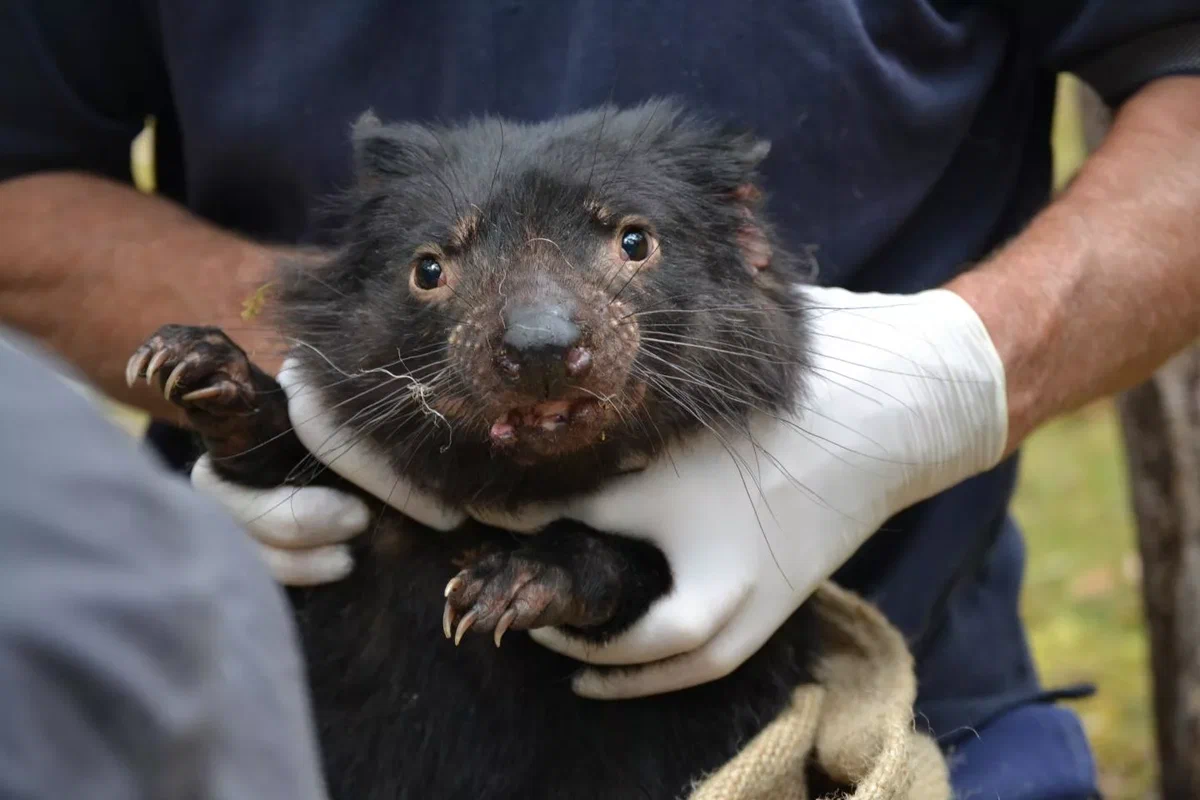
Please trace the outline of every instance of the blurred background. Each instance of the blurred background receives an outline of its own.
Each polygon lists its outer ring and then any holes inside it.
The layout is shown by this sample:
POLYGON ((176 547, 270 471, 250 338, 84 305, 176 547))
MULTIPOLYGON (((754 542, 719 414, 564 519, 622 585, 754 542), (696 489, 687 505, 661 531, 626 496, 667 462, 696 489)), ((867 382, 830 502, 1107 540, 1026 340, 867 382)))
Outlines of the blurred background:
MULTIPOLYGON (((1147 648, 1138 583, 1140 568, 1127 488, 1124 455, 1113 404, 1103 401, 1043 428, 1026 444, 1015 512, 1027 535, 1029 563, 1022 609, 1031 631, 1033 649, 1045 682, 1050 685, 1088 681, 1099 685, 1098 695, 1077 704, 1095 748, 1102 778, 1100 786, 1109 800, 1149 800, 1157 796, 1147 648)), ((1056 186, 1061 186, 1073 175, 1084 155, 1083 133, 1073 78, 1062 76, 1054 133, 1056 186)), ((153 191, 151 126, 133 145, 134 170, 140 186, 153 191)), ((145 420, 140 414, 109 404, 116 419, 135 436, 144 429, 145 420)))

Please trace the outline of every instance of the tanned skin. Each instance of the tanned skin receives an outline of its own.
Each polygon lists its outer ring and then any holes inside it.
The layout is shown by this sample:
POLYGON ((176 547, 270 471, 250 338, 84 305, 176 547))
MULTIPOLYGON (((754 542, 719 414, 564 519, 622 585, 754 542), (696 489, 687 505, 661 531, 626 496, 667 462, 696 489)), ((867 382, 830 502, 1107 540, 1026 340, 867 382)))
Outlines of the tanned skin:
POLYGON ((1200 77, 1177 77, 1154 82, 1122 106, 1105 141, 1085 163, 1073 183, 1033 221, 1024 233, 979 267, 953 280, 947 287, 964 297, 981 316, 1004 363, 1008 385, 1009 454, 1040 424, 1092 401, 1129 388, 1148 378, 1162 363, 1200 336, 1200 77))
POLYGON ((43 340, 83 371, 99 388, 113 398, 174 422, 184 422, 179 410, 143 384, 130 388, 122 380, 127 356, 151 331, 172 320, 218 325, 230 332, 258 363, 274 374, 282 360, 283 348, 268 328, 241 320, 243 302, 268 280, 280 252, 220 230, 163 197, 146 195, 115 181, 83 173, 39 173, 0 183, 0 319, 43 340))

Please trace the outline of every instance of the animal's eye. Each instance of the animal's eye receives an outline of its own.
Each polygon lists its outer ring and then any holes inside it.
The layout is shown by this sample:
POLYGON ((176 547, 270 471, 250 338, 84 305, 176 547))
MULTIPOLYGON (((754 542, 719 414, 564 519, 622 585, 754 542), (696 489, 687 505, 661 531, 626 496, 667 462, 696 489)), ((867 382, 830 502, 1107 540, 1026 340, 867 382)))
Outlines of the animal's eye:
POLYGON ((417 287, 424 290, 434 290, 443 282, 443 270, 439 262, 431 257, 424 257, 416 264, 414 272, 414 281, 417 287))
POLYGON ((621 249, 630 261, 643 261, 649 256, 650 238, 642 229, 630 228, 624 231, 621 236, 621 249))

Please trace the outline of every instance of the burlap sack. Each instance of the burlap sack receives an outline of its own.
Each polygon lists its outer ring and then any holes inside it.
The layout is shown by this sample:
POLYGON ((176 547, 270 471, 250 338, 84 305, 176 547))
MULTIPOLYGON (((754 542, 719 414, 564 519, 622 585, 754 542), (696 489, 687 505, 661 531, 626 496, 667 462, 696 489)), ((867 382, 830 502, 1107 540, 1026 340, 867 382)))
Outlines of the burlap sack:
POLYGON ((810 759, 839 783, 853 785, 850 800, 950 800, 951 793, 945 761, 934 741, 915 730, 913 716, 916 682, 912 657, 900 633, 870 604, 853 594, 827 582, 811 597, 819 618, 822 654, 815 670, 816 683, 796 689, 791 705, 727 764, 695 786, 688 800, 810 800, 805 778, 810 759))

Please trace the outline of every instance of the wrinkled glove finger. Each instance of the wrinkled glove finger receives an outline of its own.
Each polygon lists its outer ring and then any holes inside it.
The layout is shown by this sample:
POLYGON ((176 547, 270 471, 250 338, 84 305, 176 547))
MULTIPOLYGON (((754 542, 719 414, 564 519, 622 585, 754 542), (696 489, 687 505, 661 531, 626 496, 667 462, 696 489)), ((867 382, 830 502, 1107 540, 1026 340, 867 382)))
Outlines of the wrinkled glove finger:
POLYGON ((726 676, 736 665, 727 670, 721 670, 706 647, 697 651, 655 663, 609 672, 588 668, 576 675, 572 682, 573 692, 582 697, 595 700, 617 700, 638 698, 686 689, 726 676))
POLYGON ((297 437, 314 458, 339 475, 393 508, 425 525, 441 531, 451 530, 463 522, 467 516, 460 510, 453 509, 409 484, 398 475, 387 454, 362 437, 355 436, 349 428, 339 424, 324 405, 319 393, 304 381, 304 374, 294 359, 286 359, 277 379, 288 396, 289 415, 297 437))
POLYGON ((345 542, 366 530, 370 521, 370 510, 361 499, 347 493, 327 487, 299 487, 285 486, 263 489, 240 486, 224 480, 213 470, 209 456, 205 453, 192 469, 192 482, 197 490, 219 503, 260 542, 282 548, 301 549, 345 542))
POLYGON ((749 604, 715 635, 698 648, 684 654, 648 664, 609 671, 585 669, 576 675, 572 683, 573 692, 582 697, 598 700, 615 700, 636 698, 682 690, 725 677, 735 670, 775 632, 769 624, 756 623, 751 617, 755 609, 749 604))
POLYGON ((648 612, 626 631, 604 645, 597 645, 569 637, 554 628, 540 628, 529 631, 532 639, 548 649, 585 663, 614 666, 645 664, 696 651, 726 626, 744 602, 750 590, 750 585, 740 584, 725 591, 692 583, 694 591, 673 593, 652 606, 648 612))
POLYGON ((274 579, 279 583, 290 586, 313 586, 340 581, 349 575, 353 568, 354 562, 347 545, 331 545, 303 550, 288 550, 273 547, 259 543, 258 549, 274 579))

